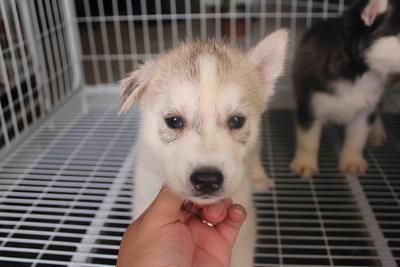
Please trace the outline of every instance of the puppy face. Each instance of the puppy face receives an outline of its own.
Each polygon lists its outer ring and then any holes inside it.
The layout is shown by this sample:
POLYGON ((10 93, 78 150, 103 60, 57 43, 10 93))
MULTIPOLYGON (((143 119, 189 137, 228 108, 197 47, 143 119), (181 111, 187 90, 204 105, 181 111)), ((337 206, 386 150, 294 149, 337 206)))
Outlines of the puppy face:
POLYGON ((142 121, 140 142, 146 142, 146 147, 150 147, 155 158, 155 164, 161 164, 164 174, 165 181, 179 196, 201 204, 210 203, 229 196, 238 189, 246 173, 246 160, 258 137, 258 126, 261 114, 265 109, 268 98, 272 94, 275 81, 282 72, 288 34, 282 30, 269 36, 247 54, 223 44, 208 42, 198 42, 186 43, 155 60, 149 61, 123 81, 122 86, 124 101, 122 111, 127 110, 137 100, 141 101, 142 121))

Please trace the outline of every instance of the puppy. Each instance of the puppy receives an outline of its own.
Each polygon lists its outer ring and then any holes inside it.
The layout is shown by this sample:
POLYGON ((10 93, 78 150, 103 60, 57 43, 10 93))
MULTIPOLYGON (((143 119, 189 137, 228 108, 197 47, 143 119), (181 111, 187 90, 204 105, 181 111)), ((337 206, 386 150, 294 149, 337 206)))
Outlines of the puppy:
MULTIPOLYGON (((345 137, 344 146, 341 152, 339 162, 339 168, 341 172, 361 174, 367 170, 367 163, 363 156, 363 149, 369 134, 370 124, 373 120, 373 114, 382 95, 386 79, 389 75, 400 71, 400 2, 396 0, 357 0, 342 17, 322 22, 314 25, 304 35, 296 52, 293 69, 293 83, 297 105, 297 146, 294 158, 290 166, 293 172, 304 178, 309 178, 318 172, 318 154, 321 130, 326 121, 345 125, 345 137)), ((378 127, 382 126, 380 121, 377 121, 378 127)))
POLYGON ((210 41, 206 42, 198 41, 184 43, 165 54, 147 61, 121 82, 123 102, 121 112, 127 111, 135 102, 140 101, 141 121, 137 142, 137 153, 134 177, 133 207, 134 217, 138 217, 151 203, 163 184, 167 184, 178 196, 198 204, 209 204, 225 198, 232 197, 233 201, 242 205, 247 209, 248 218, 242 227, 232 257, 232 266, 252 266, 256 229, 255 210, 252 203, 251 181, 257 190, 265 190, 272 184, 263 169, 260 157, 260 142, 259 137, 261 117, 273 92, 276 80, 282 73, 286 51, 288 35, 285 30, 280 30, 268 36, 246 54, 225 44, 210 41))

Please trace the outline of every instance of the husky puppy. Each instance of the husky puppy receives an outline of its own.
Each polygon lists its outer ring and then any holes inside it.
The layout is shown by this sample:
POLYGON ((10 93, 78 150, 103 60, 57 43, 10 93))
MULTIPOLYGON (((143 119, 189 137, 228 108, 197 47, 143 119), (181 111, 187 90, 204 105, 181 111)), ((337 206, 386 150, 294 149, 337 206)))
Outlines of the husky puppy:
POLYGON ((138 217, 154 199, 163 184, 167 184, 178 196, 199 204, 209 204, 224 198, 232 197, 233 201, 242 205, 247 209, 248 218, 242 227, 233 254, 232 265, 241 267, 252 266, 255 237, 256 218, 252 200, 252 181, 256 190, 265 190, 272 184, 264 172, 260 156, 259 125, 268 100, 273 93, 276 80, 282 73, 286 51, 288 35, 285 30, 280 30, 268 36, 246 54, 225 44, 210 41, 206 42, 198 41, 184 43, 165 54, 147 61, 121 82, 123 101, 121 111, 125 113, 135 102, 140 101, 141 123, 137 141, 137 155, 134 175, 133 216, 138 217))
MULTIPOLYGON (((304 178, 309 178, 318 172, 318 154, 321 130, 326 121, 345 125, 345 137, 344 146, 341 152, 339 162, 339 168, 341 172, 361 174, 367 170, 367 163, 363 156, 363 151, 369 132, 370 126, 374 118, 374 112, 381 97, 387 77, 393 73, 400 72, 400 0, 356 0, 346 13, 340 18, 328 20, 314 25, 304 35, 296 53, 293 69, 293 83, 297 105, 297 146, 295 156, 290 166, 293 172, 304 178)), ((380 120, 377 127, 382 126, 380 120)))

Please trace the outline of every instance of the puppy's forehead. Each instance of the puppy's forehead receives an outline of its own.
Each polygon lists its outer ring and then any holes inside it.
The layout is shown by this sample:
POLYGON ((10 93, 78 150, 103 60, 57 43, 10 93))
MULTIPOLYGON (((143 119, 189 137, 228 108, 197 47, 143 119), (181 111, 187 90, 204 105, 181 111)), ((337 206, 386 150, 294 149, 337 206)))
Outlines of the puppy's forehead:
POLYGON ((245 92, 237 82, 235 76, 230 77, 233 71, 227 62, 221 62, 221 59, 212 54, 203 52, 196 57, 191 67, 193 72, 189 73, 184 73, 180 76, 170 79, 168 91, 174 96, 170 103, 179 104, 189 109, 188 111, 195 110, 202 113, 206 116, 213 116, 216 110, 229 106, 233 109, 239 104, 241 97, 245 92))
POLYGON ((198 73, 198 78, 199 84, 201 89, 208 91, 211 91, 216 88, 214 88, 218 83, 217 63, 217 59, 213 56, 209 54, 200 54, 197 60, 198 68, 197 67, 199 74, 198 73))
POLYGON ((160 94, 165 99, 164 104, 170 107, 180 110, 184 107, 187 112, 199 107, 202 111, 205 107, 209 112, 216 104, 218 109, 221 110, 218 106, 231 106, 233 110, 235 105, 250 105, 261 109, 259 83, 255 74, 254 66, 250 62, 246 56, 238 49, 230 47, 224 44, 208 42, 189 42, 181 45, 171 51, 160 58, 157 63, 157 75, 153 85, 160 94))
POLYGON ((198 85, 200 89, 200 108, 205 111, 211 110, 212 104, 219 98, 218 94, 219 81, 217 71, 217 59, 209 54, 203 54, 198 57, 198 64, 199 76, 198 85))
POLYGON ((246 60, 243 54, 237 49, 228 46, 224 44, 209 42, 204 42, 197 41, 182 44, 160 58, 159 65, 160 70, 163 74, 164 78, 169 78, 169 80, 183 80, 195 83, 199 83, 201 79, 204 80, 209 78, 215 82, 222 82, 236 79, 235 78, 235 73, 246 64, 246 60))

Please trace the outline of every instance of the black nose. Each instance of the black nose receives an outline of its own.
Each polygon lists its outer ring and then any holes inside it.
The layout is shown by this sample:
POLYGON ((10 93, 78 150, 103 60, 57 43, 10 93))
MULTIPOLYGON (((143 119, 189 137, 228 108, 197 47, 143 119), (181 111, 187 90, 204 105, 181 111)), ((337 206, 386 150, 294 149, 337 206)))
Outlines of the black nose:
POLYGON ((209 194, 214 192, 220 189, 222 185, 223 181, 223 176, 221 172, 219 170, 215 169, 200 169, 195 171, 194 171, 190 177, 191 182, 193 185, 196 191, 201 193, 204 194, 209 194))

